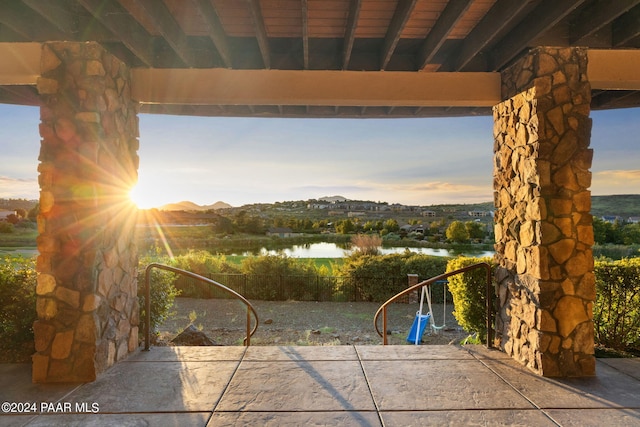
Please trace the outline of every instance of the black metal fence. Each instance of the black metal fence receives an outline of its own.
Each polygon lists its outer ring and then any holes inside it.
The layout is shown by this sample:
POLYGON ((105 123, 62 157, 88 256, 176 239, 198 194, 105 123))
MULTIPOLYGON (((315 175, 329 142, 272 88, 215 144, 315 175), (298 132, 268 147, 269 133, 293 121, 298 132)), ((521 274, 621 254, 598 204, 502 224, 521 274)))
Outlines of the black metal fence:
MULTIPOLYGON (((348 302, 373 301, 369 288, 383 289, 390 296, 407 287, 407 277, 353 277, 306 275, 271 275, 215 273, 207 275, 207 277, 228 287, 239 293, 248 299, 282 301, 288 300, 305 301, 323 301, 348 302)), ((186 277, 181 277, 176 280, 175 285, 181 292, 181 296, 201 298, 228 298, 221 292, 204 286, 199 282, 186 277)))
MULTIPOLYGON (((338 276, 302 275, 272 275, 213 273, 205 276, 226 286, 242 295, 247 299, 260 300, 283 301, 289 300, 300 301, 337 302, 356 302, 367 301, 382 302, 408 287, 408 277, 360 277, 338 276)), ((181 296, 199 298, 228 298, 226 294, 187 277, 178 277, 174 285, 181 291, 181 296)), ((434 287, 434 300, 441 301, 444 287, 434 287)), ((450 302, 452 297, 448 296, 450 302)))

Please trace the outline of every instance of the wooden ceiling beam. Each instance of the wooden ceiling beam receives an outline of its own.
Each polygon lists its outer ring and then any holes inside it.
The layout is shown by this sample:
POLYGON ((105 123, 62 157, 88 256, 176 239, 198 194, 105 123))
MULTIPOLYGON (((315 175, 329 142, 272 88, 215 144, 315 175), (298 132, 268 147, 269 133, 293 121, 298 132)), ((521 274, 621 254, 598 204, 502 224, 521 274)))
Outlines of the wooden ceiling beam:
POLYGON ((233 68, 233 62, 229 45, 228 39, 224 30, 219 16, 210 0, 194 0, 197 7, 200 13, 206 22, 209 35, 226 68, 233 68))
POLYGON ((630 10, 634 7, 640 4, 640 0, 614 0, 605 2, 597 2, 593 4, 586 10, 574 19, 571 25, 570 43, 573 45, 580 45, 581 40, 596 32, 617 18, 630 10))
POLYGON ((69 35, 77 33, 77 21, 75 17, 75 14, 70 4, 64 1, 58 1, 22 0, 23 3, 56 27, 60 31, 69 35))
POLYGON ((301 0, 302 24, 302 32, 303 54, 303 66, 304 70, 309 69, 309 41, 308 18, 308 4, 307 0, 301 0))
POLYGON ((66 35, 47 20, 20 1, 0 1, 0 23, 7 27, 27 40, 36 40, 40 41, 53 40, 64 40, 66 35))
POLYGON ((640 61, 640 50, 635 49, 623 50, 606 50, 590 49, 586 52, 588 56, 587 73, 592 90, 640 90, 640 61))
POLYGON ((269 44, 263 17, 259 0, 247 0, 248 2, 251 15, 254 25, 257 40, 265 68, 270 70, 271 66, 271 58, 269 44))
POLYGON ((450 0, 436 22, 424 41, 420 49, 418 56, 418 69, 422 70, 426 67, 438 52, 457 23, 468 9, 473 0, 450 0))
POLYGON ((0 86, 0 97, 3 103, 8 103, 18 105, 40 106, 41 101, 39 95, 35 86, 0 86))
POLYGON ((499 34, 527 5, 527 1, 498 0, 482 19, 467 36, 464 41, 460 51, 444 64, 441 68, 444 71, 461 71, 486 47, 495 42, 499 34))
POLYGON ((195 59, 193 53, 189 47, 187 37, 164 2, 153 0, 133 0, 145 13, 154 26, 156 31, 162 36, 180 59, 187 67, 193 67, 195 59))
POLYGON ((354 42, 361 5, 361 0, 350 0, 349 11, 347 19, 347 25, 345 30, 342 60, 343 58, 342 65, 343 70, 348 69, 354 42))
POLYGON ((613 30, 612 37, 612 46, 617 47, 623 46, 628 42, 640 36, 640 6, 637 6, 616 20, 616 24, 613 30))
POLYGON ((495 71, 500 69, 524 50, 528 47, 532 40, 539 36, 547 30, 551 28, 572 12, 586 0, 566 0, 562 1, 554 0, 543 0, 536 7, 527 17, 526 21, 517 26, 504 36, 500 42, 491 49, 490 56, 491 60, 490 69, 495 71))
POLYGON ((398 2, 392 19, 387 30, 380 56, 381 60, 380 66, 380 70, 385 70, 391 58, 399 40, 409 18, 418 0, 399 0, 398 2))
POLYGON ((135 68, 132 72, 132 97, 142 103, 188 104, 201 105, 261 105, 388 106, 492 106, 500 102, 500 73, 426 73, 338 71, 278 70, 178 69, 157 69, 135 68))
POLYGON ((0 61, 0 85, 35 85, 41 72, 40 64, 42 53, 42 43, 0 43, 0 57, 3 61, 0 61))
POLYGON ((147 66, 153 66, 154 62, 154 56, 150 36, 142 26, 125 10, 117 3, 113 0, 77 0, 83 7, 93 15, 95 19, 101 23, 113 33, 118 35, 124 45, 143 63, 147 66))

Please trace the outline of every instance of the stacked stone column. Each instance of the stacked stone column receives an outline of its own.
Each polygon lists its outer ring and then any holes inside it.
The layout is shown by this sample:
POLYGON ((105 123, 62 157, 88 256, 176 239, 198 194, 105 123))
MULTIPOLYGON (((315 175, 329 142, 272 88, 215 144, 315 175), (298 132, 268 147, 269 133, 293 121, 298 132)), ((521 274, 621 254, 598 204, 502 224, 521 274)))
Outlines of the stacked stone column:
POLYGON ((590 112, 590 86, 586 75, 587 51, 579 48, 536 48, 502 74, 504 102, 494 107, 494 189, 496 211, 495 220, 498 307, 496 342, 504 351, 534 371, 545 376, 587 376, 595 374, 593 317, 592 312, 595 293, 592 247, 594 242, 590 206, 590 195, 592 151, 589 147, 591 127, 590 112))
POLYGON ((41 148, 39 160, 40 205, 37 272, 37 320, 34 324, 36 353, 33 358, 33 382, 85 382, 94 380, 99 373, 137 348, 138 342, 139 307, 137 301, 137 252, 134 240, 135 210, 127 195, 137 179, 138 156, 137 104, 130 99, 129 71, 126 66, 95 43, 70 43, 60 42, 43 44, 40 76, 37 87, 41 98, 41 148))

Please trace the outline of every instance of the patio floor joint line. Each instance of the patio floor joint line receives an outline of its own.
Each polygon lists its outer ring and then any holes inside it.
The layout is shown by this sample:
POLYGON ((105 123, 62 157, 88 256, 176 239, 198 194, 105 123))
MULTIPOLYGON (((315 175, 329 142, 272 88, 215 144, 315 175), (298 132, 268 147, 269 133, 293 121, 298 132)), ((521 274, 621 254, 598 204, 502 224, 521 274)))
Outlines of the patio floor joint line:
POLYGON ((518 394, 531 404, 534 408, 538 410, 548 418, 548 419, 559 427, 562 427, 562 424, 557 421, 546 411, 525 395, 506 379, 495 370, 485 363, 481 358, 477 357, 474 353, 469 350, 467 350, 471 356, 479 362, 498 377, 502 381, 514 390, 518 394))
POLYGON ((365 379, 365 381, 375 408, 378 419, 381 425, 384 426, 385 424, 382 418, 379 406, 374 396, 372 388, 370 382, 363 364, 363 361, 357 347, 354 345, 353 347, 357 357, 359 364, 361 370, 365 379))

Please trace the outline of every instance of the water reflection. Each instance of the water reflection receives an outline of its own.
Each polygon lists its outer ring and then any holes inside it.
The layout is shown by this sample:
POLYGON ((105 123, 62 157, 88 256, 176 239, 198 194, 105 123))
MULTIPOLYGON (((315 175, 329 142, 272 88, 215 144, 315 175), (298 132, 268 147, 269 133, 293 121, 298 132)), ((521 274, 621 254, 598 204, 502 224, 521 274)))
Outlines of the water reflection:
MULTIPOLYGON (((284 255, 295 258, 340 258, 350 256, 351 250, 334 243, 324 243, 316 243, 300 245, 294 245, 290 248, 280 249, 270 249, 262 248, 259 252, 249 251, 242 253, 244 256, 257 255, 284 255)), ((415 247, 393 247, 391 248, 380 248, 380 253, 384 255, 396 253, 403 253, 407 250, 417 253, 434 256, 455 256, 462 255, 466 256, 483 257, 494 256, 494 251, 470 250, 453 250, 433 248, 415 247)))

